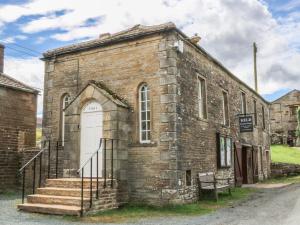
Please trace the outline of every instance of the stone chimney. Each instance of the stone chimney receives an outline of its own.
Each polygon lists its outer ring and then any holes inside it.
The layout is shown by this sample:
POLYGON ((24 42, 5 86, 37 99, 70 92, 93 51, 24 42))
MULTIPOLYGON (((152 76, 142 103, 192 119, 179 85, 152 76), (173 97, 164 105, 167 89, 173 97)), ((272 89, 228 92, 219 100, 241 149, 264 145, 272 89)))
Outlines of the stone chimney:
POLYGON ((195 44, 198 44, 201 39, 200 35, 199 37, 198 34, 196 34, 190 38, 190 41, 195 44))
POLYGON ((112 35, 109 33, 103 33, 99 35, 99 39, 105 39, 110 37, 112 35))
POLYGON ((4 50, 5 46, 1 44, 0 45, 0 73, 3 73, 4 65, 4 50))

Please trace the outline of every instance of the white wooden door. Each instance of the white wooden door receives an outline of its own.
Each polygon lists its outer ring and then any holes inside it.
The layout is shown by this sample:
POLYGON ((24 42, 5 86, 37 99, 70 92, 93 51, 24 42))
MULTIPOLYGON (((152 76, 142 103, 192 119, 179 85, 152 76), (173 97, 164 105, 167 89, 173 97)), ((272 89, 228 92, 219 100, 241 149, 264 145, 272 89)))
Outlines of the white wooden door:
MULTIPOLYGON (((102 108, 100 104, 94 101, 88 103, 83 107, 81 115, 81 134, 80 163, 80 167, 91 157, 93 153, 99 149, 100 141, 101 136, 102 138, 103 128, 103 115, 102 108)), ((98 154, 98 176, 102 178, 102 155, 103 151, 101 149, 98 154)), ((93 158, 92 169, 92 177, 96 177, 97 166, 96 161, 97 157, 96 154, 93 158)), ((91 169, 91 165, 89 161, 84 168, 84 177, 90 177, 91 169)))

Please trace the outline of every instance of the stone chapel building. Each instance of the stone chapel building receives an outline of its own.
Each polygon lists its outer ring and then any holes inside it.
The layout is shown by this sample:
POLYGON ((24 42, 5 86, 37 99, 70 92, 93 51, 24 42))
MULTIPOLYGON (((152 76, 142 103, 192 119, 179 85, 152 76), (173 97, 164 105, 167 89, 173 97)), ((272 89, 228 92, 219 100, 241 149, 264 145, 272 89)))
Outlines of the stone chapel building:
MULTIPOLYGON (((199 172, 215 172, 218 177, 231 177, 237 185, 256 182, 269 176, 270 158, 269 123, 268 102, 245 83, 240 80, 201 47, 198 36, 189 38, 172 23, 167 23, 162 25, 150 26, 137 25, 127 30, 112 34, 102 34, 96 39, 44 52, 45 67, 43 133, 44 140, 61 141, 63 149, 60 159, 60 176, 71 177, 82 176, 75 173, 98 147, 101 137, 118 139, 114 157, 114 177, 119 184, 117 188, 122 189, 121 201, 141 201, 157 204, 172 202, 189 202, 198 199, 196 177, 199 172), (238 121, 239 114, 253 114, 254 126, 253 132, 240 133, 238 121)), ((101 158, 99 174, 110 177, 112 172, 109 166, 104 173, 103 166, 111 163, 101 158)), ((94 161, 92 165, 94 177, 96 170, 94 161)), ((85 170, 84 176, 90 176, 89 170, 85 170)))
POLYGON ((19 163, 29 155, 32 157, 32 152, 37 152, 33 149, 36 145, 36 121, 37 99, 38 91, 19 81, 3 73, 4 61, 4 46, 0 44, 0 191, 15 189, 18 187, 18 176, 19 163))

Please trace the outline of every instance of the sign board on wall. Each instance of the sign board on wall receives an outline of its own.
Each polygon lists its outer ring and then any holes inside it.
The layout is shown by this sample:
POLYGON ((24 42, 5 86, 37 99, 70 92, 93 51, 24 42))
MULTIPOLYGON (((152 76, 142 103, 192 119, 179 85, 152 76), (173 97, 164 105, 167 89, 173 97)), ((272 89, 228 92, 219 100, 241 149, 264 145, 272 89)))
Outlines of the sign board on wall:
POLYGON ((242 133, 245 132, 253 132, 253 119, 251 115, 242 115, 244 116, 240 116, 239 119, 240 132, 242 133))

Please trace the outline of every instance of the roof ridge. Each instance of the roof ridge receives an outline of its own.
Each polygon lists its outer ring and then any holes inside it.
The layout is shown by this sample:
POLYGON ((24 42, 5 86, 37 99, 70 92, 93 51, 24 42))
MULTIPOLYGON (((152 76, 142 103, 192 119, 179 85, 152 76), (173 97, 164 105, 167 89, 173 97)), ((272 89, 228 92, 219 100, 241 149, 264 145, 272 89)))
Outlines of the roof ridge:
POLYGON ((76 43, 46 51, 46 52, 43 53, 44 58, 50 58, 54 56, 62 54, 92 47, 94 47, 94 45, 105 44, 106 42, 115 41, 124 38, 134 36, 136 36, 149 33, 150 32, 156 32, 162 30, 176 28, 176 25, 172 22, 169 22, 161 24, 148 26, 139 24, 135 25, 134 26, 129 28, 107 36, 108 37, 92 39, 87 41, 81 42, 76 43))
POLYGON ((26 90, 26 89, 33 92, 39 92, 38 90, 18 80, 4 73, 0 73, 0 76, 2 76, 11 81, 15 83, 16 83, 22 87, 14 86, 7 84, 2 83, 3 85, 16 88, 24 90, 26 90))
POLYGON ((291 90, 285 94, 272 101, 271 103, 273 103, 286 96, 292 93, 292 92, 296 92, 294 91, 300 92, 300 90, 296 89, 292 89, 294 90, 291 90))

